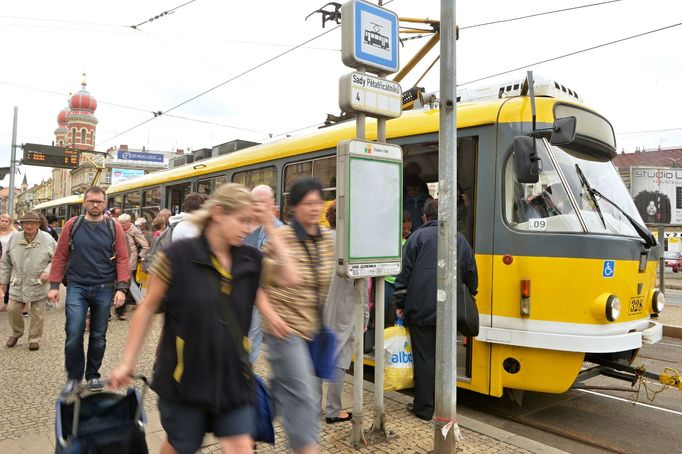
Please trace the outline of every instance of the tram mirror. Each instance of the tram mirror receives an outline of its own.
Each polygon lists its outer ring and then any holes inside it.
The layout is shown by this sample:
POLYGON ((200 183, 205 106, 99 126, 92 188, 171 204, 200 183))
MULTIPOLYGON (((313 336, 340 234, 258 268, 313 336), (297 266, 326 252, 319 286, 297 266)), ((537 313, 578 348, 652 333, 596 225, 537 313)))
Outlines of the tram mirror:
POLYGON ((528 136, 517 136, 514 141, 514 154, 513 156, 516 179, 519 183, 529 184, 539 182, 539 159, 537 154, 536 147, 537 140, 532 137, 528 136))
POLYGON ((554 119, 553 130, 551 134, 550 141, 551 145, 568 145, 574 141, 576 132, 576 116, 566 117, 554 119))

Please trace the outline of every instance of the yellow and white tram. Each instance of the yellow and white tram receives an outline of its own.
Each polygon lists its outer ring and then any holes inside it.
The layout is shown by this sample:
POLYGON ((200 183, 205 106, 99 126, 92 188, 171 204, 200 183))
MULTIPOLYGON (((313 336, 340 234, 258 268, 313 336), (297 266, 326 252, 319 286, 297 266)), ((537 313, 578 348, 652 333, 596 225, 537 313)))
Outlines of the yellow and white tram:
POLYGON ((70 218, 81 214, 83 206, 83 195, 72 195, 61 198, 41 203, 34 206, 34 210, 44 215, 52 214, 58 217, 60 224, 60 228, 70 218))
MULTIPOLYGON (((516 174, 518 139, 533 132, 530 97, 507 93, 482 101, 462 99, 457 108, 457 180, 470 201, 465 233, 475 251, 479 274, 479 292, 477 299, 481 323, 480 335, 461 346, 458 386, 498 397, 507 389, 563 393, 578 379, 585 360, 616 368, 629 366, 642 345, 659 341, 663 329, 649 317, 663 309, 663 295, 655 287, 657 249, 639 225, 644 225, 628 192, 611 161, 617 152, 612 125, 601 115, 580 103, 576 96, 561 96, 561 89, 552 97, 536 97, 537 131, 551 129, 557 119, 575 117, 575 135, 561 145, 551 143, 549 136, 538 133, 534 143, 535 177, 533 182, 516 174)), ((263 183, 274 187, 282 215, 286 219, 289 187, 299 177, 314 176, 322 182, 327 200, 335 199, 336 143, 355 136, 355 123, 344 123, 304 136, 256 146, 112 185, 108 190, 109 208, 115 205, 136 216, 154 217, 162 207, 178 210, 185 194, 191 191, 209 194, 223 182, 238 182, 250 187, 263 183)), ((417 164, 426 183, 438 182, 438 141, 439 113, 437 109, 410 110, 387 124, 388 141, 402 146, 405 165, 417 164)), ((376 139, 376 126, 370 121, 367 128, 368 140, 376 139)))

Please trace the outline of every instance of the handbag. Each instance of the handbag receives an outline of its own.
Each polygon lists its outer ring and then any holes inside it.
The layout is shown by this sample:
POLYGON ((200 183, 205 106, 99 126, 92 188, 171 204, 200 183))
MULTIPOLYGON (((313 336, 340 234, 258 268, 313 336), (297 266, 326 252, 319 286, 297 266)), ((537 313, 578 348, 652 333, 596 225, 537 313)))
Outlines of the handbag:
POLYGON ((314 370, 317 377, 322 379, 329 380, 333 378, 336 367, 336 358, 335 354, 338 342, 335 333, 327 326, 322 324, 321 329, 308 344, 314 370))
POLYGON ((457 301, 457 330, 466 337, 474 337, 479 335, 479 316, 477 306, 473 296, 471 294, 465 284, 462 283, 460 288, 459 297, 457 301))
MULTIPOLYGON (((313 258, 305 242, 300 241, 313 266, 313 272, 315 276, 315 289, 318 300, 318 307, 320 324, 320 328, 308 345, 315 374, 319 379, 329 380, 333 378, 336 366, 336 349, 338 341, 334 332, 327 326, 323 322, 323 306, 320 301, 319 278, 317 272, 319 261, 313 258)), ((317 253, 317 244, 315 241, 316 251, 317 253)))
POLYGON ((256 400, 255 406, 256 412, 256 427, 255 431, 252 435, 254 440, 271 444, 275 443, 275 434, 273 424, 275 413, 271 394, 263 379, 254 372, 243 342, 244 335, 242 330, 236 322, 236 315, 232 307, 229 295, 221 293, 223 296, 219 304, 221 311, 223 321, 236 345, 242 370, 247 378, 253 381, 249 385, 255 388, 256 400))

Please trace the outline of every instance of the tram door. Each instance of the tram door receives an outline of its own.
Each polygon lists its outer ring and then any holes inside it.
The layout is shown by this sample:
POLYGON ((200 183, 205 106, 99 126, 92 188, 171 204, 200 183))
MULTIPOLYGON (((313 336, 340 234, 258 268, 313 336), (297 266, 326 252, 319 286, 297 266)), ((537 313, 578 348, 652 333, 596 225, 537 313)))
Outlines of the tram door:
POLYGON ((183 209, 183 205, 185 197, 191 192, 191 182, 166 187, 166 198, 165 202, 166 207, 170 209, 173 215, 179 214, 183 209))
MULTIPOLYGON (((458 231, 463 234, 471 246, 475 250, 475 218, 474 220, 476 201, 476 161, 478 142, 478 137, 459 137, 458 141, 457 162, 457 181, 462 190, 462 196, 458 202, 458 231)), ((436 141, 402 145, 403 150, 404 174, 416 173, 426 185, 431 197, 438 198, 438 143, 436 137, 436 141)), ((467 381, 471 380, 473 342, 458 334, 457 345, 457 376, 459 381, 467 381)))
MULTIPOLYGON (((464 236, 471 247, 476 253, 475 220, 476 194, 477 155, 478 137, 459 137, 457 144, 457 184, 458 188, 457 195, 457 231, 464 236)), ((473 340, 465 337, 457 333, 457 380, 462 381, 469 381, 472 377, 472 361, 474 344, 473 340)), ((479 287, 481 281, 479 269, 479 287)), ((458 304, 463 303, 458 300, 458 304)))

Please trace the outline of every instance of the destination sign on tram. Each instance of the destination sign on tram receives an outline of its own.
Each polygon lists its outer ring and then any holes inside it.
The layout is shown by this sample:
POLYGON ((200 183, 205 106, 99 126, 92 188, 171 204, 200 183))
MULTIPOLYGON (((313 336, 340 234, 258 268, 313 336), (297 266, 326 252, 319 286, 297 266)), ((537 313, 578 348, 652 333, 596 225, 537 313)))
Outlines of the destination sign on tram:
POLYGON ((64 147, 60 147, 36 144, 28 144, 22 145, 23 151, 23 164, 28 165, 42 166, 56 168, 76 169, 79 165, 79 151, 74 149, 68 149, 64 147))

